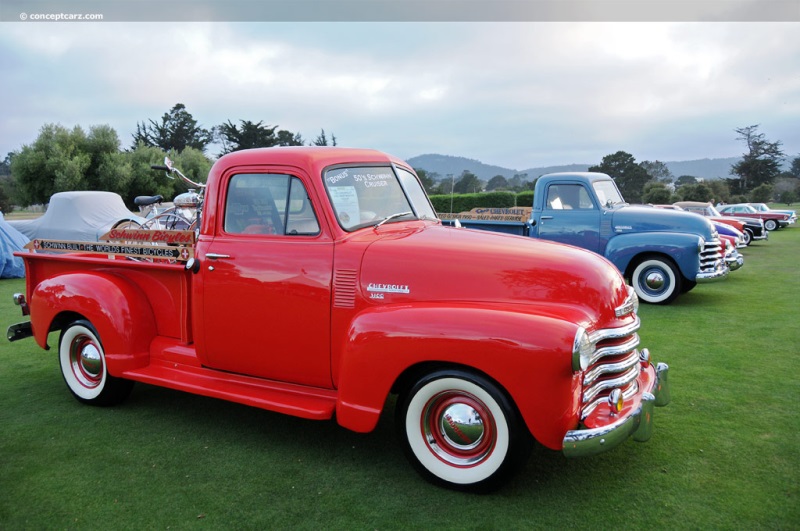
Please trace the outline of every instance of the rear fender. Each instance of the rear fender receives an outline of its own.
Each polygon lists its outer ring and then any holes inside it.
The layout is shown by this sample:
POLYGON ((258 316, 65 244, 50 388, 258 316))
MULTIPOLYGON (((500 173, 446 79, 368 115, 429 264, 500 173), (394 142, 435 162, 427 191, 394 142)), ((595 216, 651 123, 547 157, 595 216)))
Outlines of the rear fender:
POLYGON ((698 247, 700 236, 688 233, 658 232, 643 232, 617 235, 608 242, 605 255, 624 275, 628 276, 630 267, 635 263, 637 257, 644 254, 660 254, 670 257, 676 264, 685 278, 694 281, 700 268, 700 254, 698 247))
POLYGON ((134 284, 121 277, 101 272, 64 274, 44 280, 35 287, 30 300, 31 320, 35 341, 43 348, 48 349, 47 341, 49 332, 63 328, 75 319, 82 318, 91 322, 97 330, 104 347, 109 373, 117 377, 124 371, 145 366, 149 363, 149 346, 157 332, 150 304, 143 292, 134 284))
MULTIPOLYGON (((543 444, 555 449, 560 449, 564 432, 577 425, 580 382, 571 369, 571 352, 577 325, 554 317, 526 314, 500 309, 441 306, 430 304, 400 307, 381 307, 361 313, 352 322, 341 359, 338 386, 337 420, 343 427, 365 433, 374 429, 388 395, 409 374, 422 367, 460 367, 481 373, 496 381, 516 405, 533 436, 543 444)), ((410 386, 422 373, 407 381, 410 386)))

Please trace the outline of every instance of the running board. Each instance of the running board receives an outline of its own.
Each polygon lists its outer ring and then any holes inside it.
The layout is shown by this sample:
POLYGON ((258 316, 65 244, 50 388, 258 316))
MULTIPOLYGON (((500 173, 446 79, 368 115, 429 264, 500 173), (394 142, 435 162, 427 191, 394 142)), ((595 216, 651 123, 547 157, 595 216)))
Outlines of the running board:
POLYGON ((177 363, 165 360, 151 359, 151 364, 145 367, 123 372, 120 376, 126 379, 209 397, 217 398, 276 412, 314 420, 327 420, 333 417, 338 393, 334 390, 316 388, 267 380, 209 369, 204 367, 177 363))

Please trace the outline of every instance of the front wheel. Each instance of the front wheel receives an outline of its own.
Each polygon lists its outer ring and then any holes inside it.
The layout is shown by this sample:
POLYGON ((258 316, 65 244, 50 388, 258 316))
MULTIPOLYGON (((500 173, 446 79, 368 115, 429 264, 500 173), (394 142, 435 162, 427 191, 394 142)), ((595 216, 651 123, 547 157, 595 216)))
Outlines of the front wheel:
POLYGON ((496 489, 514 472, 523 465, 529 454, 531 437, 515 408, 500 390, 484 377, 464 371, 437 371, 422 378, 397 402, 397 421, 402 444, 410 461, 421 475, 433 483, 452 489, 485 492, 496 489))
POLYGON ((89 405, 106 406, 116 405, 128 398, 133 386, 133 382, 111 376, 107 371, 105 353, 95 328, 87 321, 78 319, 62 330, 59 341, 59 358, 62 375, 70 391, 78 401, 89 405))
POLYGON ((744 238, 744 242, 745 246, 749 246, 751 243, 753 239, 753 234, 751 230, 746 229, 742 231, 742 233, 744 238))
POLYGON ((652 256, 641 260, 635 268, 631 276, 631 283, 639 298, 644 302, 663 305, 671 303, 681 292, 681 287, 682 278, 679 270, 670 259, 652 256))
POLYGON ((774 220, 770 219, 764 221, 764 225, 766 230, 771 231, 777 230, 778 226, 778 223, 774 220))

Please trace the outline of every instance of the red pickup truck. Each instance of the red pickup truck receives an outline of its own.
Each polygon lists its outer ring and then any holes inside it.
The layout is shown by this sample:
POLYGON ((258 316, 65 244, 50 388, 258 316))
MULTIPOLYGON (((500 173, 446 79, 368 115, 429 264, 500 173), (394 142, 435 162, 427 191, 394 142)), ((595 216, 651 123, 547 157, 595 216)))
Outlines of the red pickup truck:
POLYGON ((136 381, 241 403, 309 419, 331 419, 356 432, 373 431, 389 394, 397 394, 396 413, 401 443, 415 468, 430 481, 454 489, 482 491, 497 487, 526 460, 532 439, 572 457, 610 450, 628 438, 646 440, 651 436, 653 407, 669 403, 667 364, 652 365, 647 349, 639 350, 637 297, 613 265, 597 254, 561 244, 442 226, 412 168, 396 158, 371 150, 299 147, 239 151, 218 159, 208 177, 199 234, 188 262, 114 256, 120 245, 75 246, 34 241, 38 252, 20 253, 27 266, 27 292, 14 297, 31 319, 8 328, 10 341, 33 336, 40 347, 48 349, 48 333, 59 330, 58 357, 66 386, 81 403, 110 406, 124 401, 136 381), (42 249, 72 251, 55 255, 42 249))

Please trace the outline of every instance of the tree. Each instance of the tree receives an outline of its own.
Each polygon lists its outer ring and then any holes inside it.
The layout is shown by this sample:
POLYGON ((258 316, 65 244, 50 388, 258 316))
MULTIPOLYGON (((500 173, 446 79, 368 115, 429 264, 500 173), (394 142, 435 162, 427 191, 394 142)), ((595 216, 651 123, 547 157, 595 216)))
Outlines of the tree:
POLYGON ((527 173, 518 173, 513 175, 511 179, 508 180, 508 189, 515 191, 521 191, 527 189, 533 189, 527 185, 529 185, 532 183, 524 181, 527 177, 527 173))
POLYGON ((223 149, 220 155, 240 150, 264 147, 298 145, 303 145, 302 137, 289 131, 281 130, 276 132, 277 126, 265 126, 262 121, 255 123, 248 120, 240 120, 240 125, 233 124, 230 120, 214 128, 214 138, 223 145, 223 149))
POLYGON ((425 190, 430 194, 435 187, 436 184, 432 177, 426 170, 419 168, 413 168, 419 178, 422 185, 425 190))
MULTIPOLYGON (((324 129, 321 129, 321 133, 312 143, 313 145, 318 146, 329 146, 328 141, 324 129)), ((335 134, 331 134, 331 144, 329 145, 336 146, 337 144, 335 134)))
POLYGON ((605 156, 600 165, 590 167, 588 171, 605 173, 614 178, 625 200, 631 203, 640 203, 642 200, 642 195, 645 183, 651 180, 650 176, 644 168, 635 162, 635 158, 630 154, 623 151, 619 151, 614 154, 605 156))
POLYGON ((751 191, 750 195, 752 202, 763 203, 770 202, 772 199, 774 193, 774 189, 772 185, 768 184, 762 184, 755 188, 751 191))
POLYGON ((500 190, 504 190, 509 188, 509 182, 504 176, 500 175, 496 175, 489 180, 486 186, 486 191, 500 190))
POLYGON ((673 182, 673 175, 665 163, 658 161, 642 161, 640 165, 648 174, 653 179, 660 182, 667 183, 673 182))
POLYGON ((262 121, 255 123, 248 120, 240 120, 240 125, 233 124, 229 119, 228 121, 214 128, 214 133, 215 139, 221 143, 223 147, 220 155, 244 149, 249 149, 261 147, 270 147, 276 145, 277 141, 275 131, 278 126, 271 127, 264 125, 262 121))
POLYGON ((165 151, 173 150, 180 152, 189 147, 204 152, 208 144, 212 142, 213 136, 211 132, 199 126, 197 122, 182 103, 177 103, 169 112, 164 114, 159 123, 151 119, 147 122, 137 123, 136 133, 133 134, 133 150, 140 143, 149 146, 159 147, 165 151))
POLYGON ((800 179, 800 156, 793 158, 791 163, 790 168, 788 172, 790 176, 796 178, 800 179))
POLYGON ((650 204, 668 204, 671 197, 671 192, 667 187, 665 183, 657 181, 650 181, 644 187, 642 202, 650 204))
POLYGON ((722 202, 726 203, 730 202, 731 194, 727 180, 721 179, 714 179, 716 180, 711 180, 705 183, 711 190, 713 195, 713 199, 717 202, 722 202))
POLYGON ((91 163, 91 156, 85 151, 86 141, 86 134, 80 126, 75 126, 71 131, 57 124, 46 124, 41 129, 39 135, 32 145, 24 145, 18 154, 11 159, 11 174, 17 185, 17 201, 24 206, 37 203, 47 203, 52 194, 63 191, 88 189, 85 174, 91 163))
POLYGON ((765 138, 765 134, 757 132, 759 125, 745 127, 734 130, 739 134, 737 138, 744 141, 747 147, 742 159, 731 167, 730 174, 738 176, 737 188, 736 193, 746 193, 763 184, 771 184, 780 173, 781 162, 785 155, 781 148, 781 142, 768 142, 765 138))
POLYGON ((686 185, 693 185, 698 183, 696 177, 688 175, 682 175, 675 180, 675 185, 678 187, 686 185))
POLYGON ((691 201, 708 202, 713 199, 712 191, 708 186, 703 183, 697 184, 689 184, 682 186, 679 190, 680 195, 684 201, 691 201))
POLYGON ((484 183, 473 173, 467 170, 464 170, 458 180, 456 181, 453 189, 454 193, 476 193, 482 191, 484 183))
POLYGON ((277 134, 277 145, 282 146, 300 146, 304 145, 304 141, 299 133, 292 133, 286 130, 280 130, 277 134))

